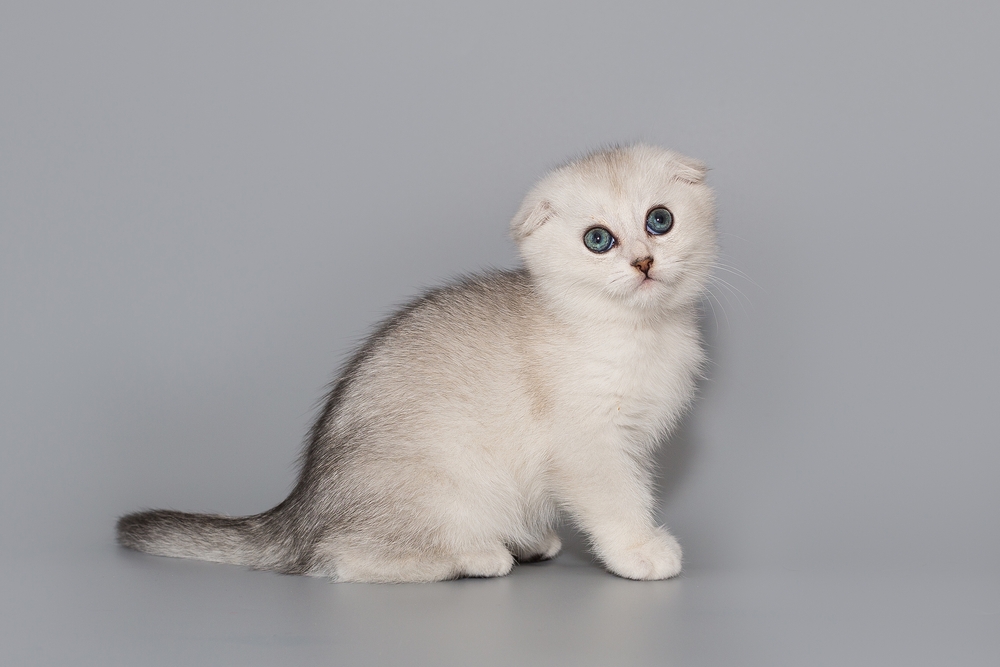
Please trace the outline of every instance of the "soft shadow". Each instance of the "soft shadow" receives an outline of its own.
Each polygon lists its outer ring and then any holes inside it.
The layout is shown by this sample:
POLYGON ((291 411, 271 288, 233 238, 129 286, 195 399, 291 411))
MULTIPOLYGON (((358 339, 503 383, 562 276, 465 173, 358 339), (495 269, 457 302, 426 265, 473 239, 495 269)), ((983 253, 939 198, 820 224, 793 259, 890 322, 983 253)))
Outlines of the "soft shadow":
POLYGON ((671 499, 679 488, 692 466, 696 455, 696 446, 697 438, 693 429, 693 420, 690 416, 685 418, 674 433, 662 443, 656 455, 654 480, 658 491, 657 496, 660 501, 661 505, 668 505, 671 499))
POLYGON ((694 414, 699 408, 699 400, 706 393, 715 369, 712 359, 719 339, 718 320, 713 311, 709 310, 706 305, 702 309, 700 324, 705 345, 709 358, 705 373, 707 377, 699 382, 698 393, 693 409, 683 418, 677 428, 661 442, 655 458, 655 480, 661 507, 668 505, 690 471, 697 455, 699 439, 696 432, 696 420, 694 414))

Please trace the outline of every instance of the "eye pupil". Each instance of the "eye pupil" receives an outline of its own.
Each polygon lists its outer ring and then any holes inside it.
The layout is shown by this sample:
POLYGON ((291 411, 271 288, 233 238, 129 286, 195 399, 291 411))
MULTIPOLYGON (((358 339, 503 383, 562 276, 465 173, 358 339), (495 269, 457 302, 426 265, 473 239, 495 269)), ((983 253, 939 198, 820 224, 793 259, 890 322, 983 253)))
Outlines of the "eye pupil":
POLYGON ((612 248, 615 242, 615 238, 610 231, 602 227, 595 227, 585 231, 584 238, 584 245, 591 251, 598 254, 606 252, 612 248))
POLYGON ((646 226, 647 232, 653 235, 660 235, 664 234, 671 229, 673 222, 673 216, 669 209, 662 207, 656 207, 647 213, 646 226))

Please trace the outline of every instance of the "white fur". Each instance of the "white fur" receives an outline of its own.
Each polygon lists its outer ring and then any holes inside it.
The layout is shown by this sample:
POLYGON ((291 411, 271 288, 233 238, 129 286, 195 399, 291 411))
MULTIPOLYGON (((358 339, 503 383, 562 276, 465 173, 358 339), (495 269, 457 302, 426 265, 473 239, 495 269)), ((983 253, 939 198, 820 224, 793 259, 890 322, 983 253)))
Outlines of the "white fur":
MULTIPOLYGON (((559 540, 551 530, 558 510, 568 513, 590 537, 597 554, 612 572, 635 580, 674 577, 681 569, 681 549, 674 538, 653 523, 654 502, 650 472, 650 453, 691 402, 703 356, 697 328, 697 304, 715 252, 712 197, 702 180, 703 168, 673 153, 644 145, 593 155, 553 172, 534 189, 511 225, 531 278, 527 288, 496 296, 480 310, 459 302, 452 314, 440 306, 414 324, 415 337, 402 336, 412 353, 399 352, 364 375, 385 379, 357 387, 360 392, 379 392, 379 397, 358 396, 359 402, 412 401, 413 396, 435 396, 432 406, 415 405, 405 427, 392 438, 392 457, 400 467, 398 495, 420 510, 405 513, 406 521, 426 522, 416 533, 440 535, 442 558, 371 559, 380 549, 331 540, 332 558, 338 579, 396 581, 446 578, 457 573, 487 576, 506 574, 514 563, 509 552, 555 555, 559 540), (582 245, 583 232, 597 223, 609 228, 620 241, 608 254, 596 255, 582 245), (646 212, 656 205, 667 205, 675 215, 675 226, 666 236, 651 236, 645 232, 646 212), (649 281, 629 262, 648 255, 654 258, 649 281)), ((390 482, 379 472, 376 487, 390 482)))
POLYGON ((602 562, 615 574, 634 579, 663 579, 680 573, 682 552, 675 538, 655 524, 650 455, 691 403, 703 358, 698 329, 698 304, 715 256, 714 211, 702 164, 661 148, 639 145, 597 152, 552 171, 528 194, 510 226, 525 263, 522 271, 489 273, 431 292, 387 321, 356 355, 339 379, 312 434, 298 486, 284 503, 261 515, 234 519, 160 511, 129 515, 118 522, 121 543, 153 553, 217 560, 288 572, 330 576, 341 581, 399 582, 507 574, 517 558, 554 558, 561 546, 555 528, 559 515, 567 515, 585 531, 602 562), (674 228, 659 237, 645 232, 646 212, 660 205, 674 212, 674 228), (618 241, 607 253, 596 254, 584 247, 584 233, 596 224, 609 229, 618 241), (648 276, 632 263, 650 257, 648 276))

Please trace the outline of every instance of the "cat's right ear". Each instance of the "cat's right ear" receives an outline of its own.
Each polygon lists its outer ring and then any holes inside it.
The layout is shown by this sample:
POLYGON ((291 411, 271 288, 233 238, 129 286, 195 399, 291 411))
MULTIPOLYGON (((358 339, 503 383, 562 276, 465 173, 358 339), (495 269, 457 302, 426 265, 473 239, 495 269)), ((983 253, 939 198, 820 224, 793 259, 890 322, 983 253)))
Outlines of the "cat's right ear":
POLYGON ((554 210, 549 202, 544 200, 530 200, 526 199, 512 220, 510 226, 511 234, 515 241, 519 241, 527 236, 540 227, 554 215, 554 210))

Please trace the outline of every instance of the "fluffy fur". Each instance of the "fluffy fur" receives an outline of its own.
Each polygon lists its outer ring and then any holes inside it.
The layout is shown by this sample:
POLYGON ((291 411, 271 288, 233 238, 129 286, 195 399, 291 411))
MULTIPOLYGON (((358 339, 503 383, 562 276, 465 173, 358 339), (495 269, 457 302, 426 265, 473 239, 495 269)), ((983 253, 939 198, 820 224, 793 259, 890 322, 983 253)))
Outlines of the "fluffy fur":
POLYGON ((638 145, 596 152, 551 171, 528 194, 510 226, 525 263, 521 270, 483 274, 427 293, 385 321, 346 365, 311 433, 298 483, 288 498, 269 512, 238 518, 157 510, 123 516, 117 524, 120 544, 153 554, 194 558, 358 582, 406 582, 506 575, 517 561, 553 558, 562 545, 554 529, 561 514, 576 522, 589 537, 595 553, 612 573, 632 579, 664 579, 681 572, 681 549, 670 533, 655 524, 650 455, 690 404, 704 358, 698 329, 698 305, 715 257, 713 201, 702 164, 662 148, 638 145), (611 232, 618 242, 606 253, 594 253, 582 243, 585 232, 598 224, 611 232), (648 210, 667 206, 675 218, 671 231, 657 237, 644 228, 648 210))

